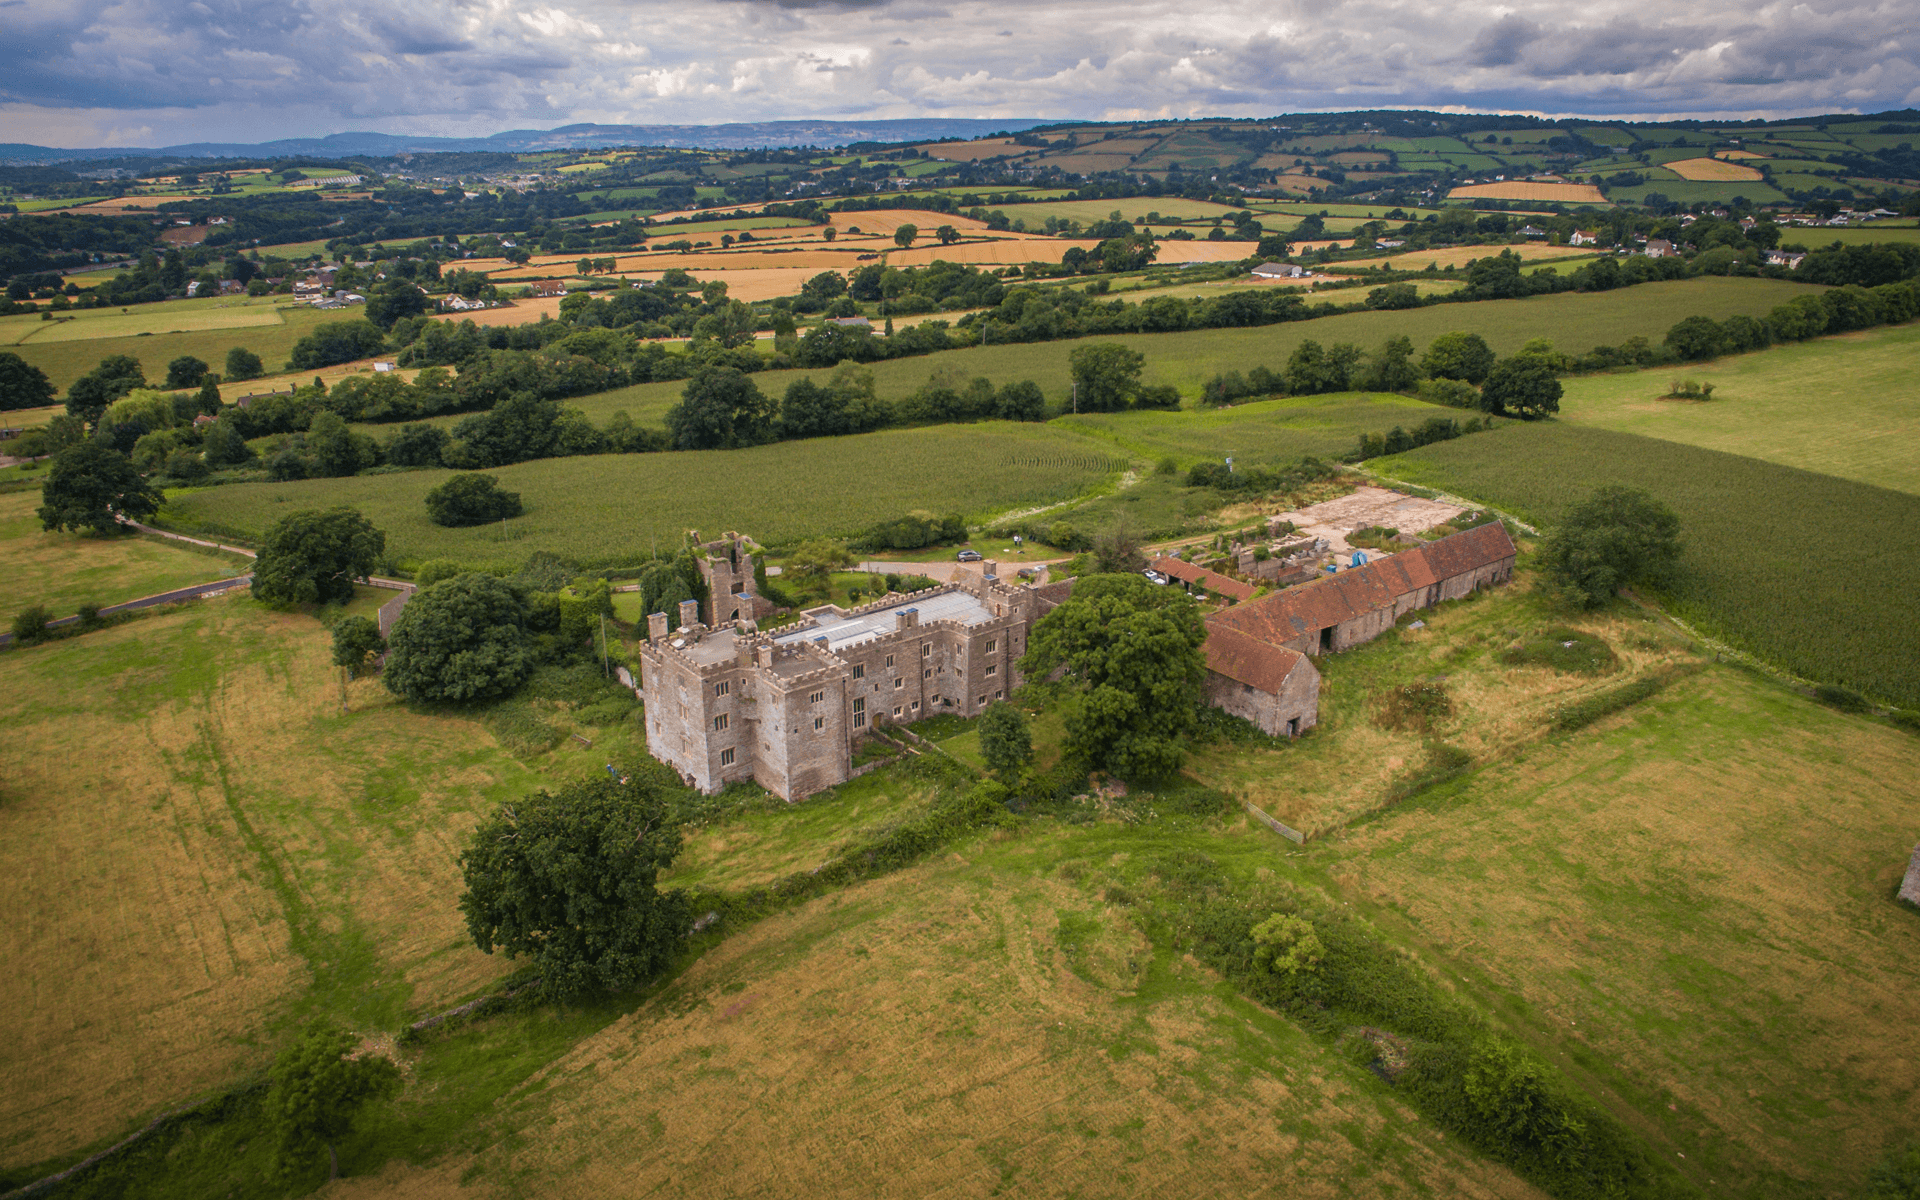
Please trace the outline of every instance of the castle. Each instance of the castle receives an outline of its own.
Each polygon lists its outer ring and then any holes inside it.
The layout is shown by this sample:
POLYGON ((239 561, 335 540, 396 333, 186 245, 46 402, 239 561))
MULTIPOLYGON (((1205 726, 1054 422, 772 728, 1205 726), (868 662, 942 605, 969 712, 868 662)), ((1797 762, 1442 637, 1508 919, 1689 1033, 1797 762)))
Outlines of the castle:
MULTIPOLYGON (((699 600, 681 602, 676 629, 665 612, 649 615, 647 640, 639 649, 648 749, 692 786, 708 794, 747 779, 791 802, 850 779, 855 744, 877 725, 908 724, 942 712, 973 718, 1021 684, 1015 664, 1026 651, 1030 627, 1070 595, 1072 580, 1040 587, 1002 582, 992 561, 964 566, 955 582, 845 610, 829 604, 804 611, 800 623, 763 633, 756 624, 773 606, 756 592, 749 542, 732 533, 706 546, 701 568, 710 590, 704 621, 699 600)), ((1275 736, 1297 736, 1316 724, 1320 676, 1311 658, 1357 645, 1393 628, 1399 617, 1510 580, 1517 550, 1501 525, 1495 522, 1215 612, 1208 617, 1206 699, 1275 736)))

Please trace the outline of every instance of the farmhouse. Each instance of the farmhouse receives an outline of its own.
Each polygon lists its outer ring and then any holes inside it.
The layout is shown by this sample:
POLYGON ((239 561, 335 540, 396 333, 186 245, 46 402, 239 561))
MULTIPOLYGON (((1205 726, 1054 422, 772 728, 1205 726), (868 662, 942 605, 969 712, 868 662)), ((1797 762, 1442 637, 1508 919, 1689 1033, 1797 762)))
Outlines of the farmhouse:
POLYGON ((1647 242, 1644 252, 1646 257, 1655 258, 1670 256, 1675 253, 1675 247, 1671 241, 1664 239, 1652 239, 1647 242))
POLYGON ((1599 245, 1599 236, 1596 232, 1577 230, 1569 236, 1569 244, 1574 246, 1599 245))
POLYGON ((649 616, 649 638, 639 649, 649 751, 702 792, 713 793, 732 781, 751 779, 785 799, 796 800, 851 778, 853 743, 878 724, 913 722, 938 712, 974 717, 1021 682, 1013 664, 1025 652, 1028 629, 1045 606, 1035 588, 1005 585, 989 572, 980 577, 846 610, 830 605, 807 611, 798 626, 764 634, 745 618, 716 626, 701 622, 698 601, 681 602, 678 629, 670 632, 666 613, 649 616))
POLYGON ((530 291, 535 298, 543 298, 567 295, 568 290, 563 280, 535 280, 530 285, 530 291))
POLYGON ((1510 580, 1517 551, 1503 526, 1496 521, 1225 610, 1209 618, 1209 627, 1227 628, 1268 644, 1308 654, 1337 652, 1370 640, 1389 630, 1400 616, 1510 580))

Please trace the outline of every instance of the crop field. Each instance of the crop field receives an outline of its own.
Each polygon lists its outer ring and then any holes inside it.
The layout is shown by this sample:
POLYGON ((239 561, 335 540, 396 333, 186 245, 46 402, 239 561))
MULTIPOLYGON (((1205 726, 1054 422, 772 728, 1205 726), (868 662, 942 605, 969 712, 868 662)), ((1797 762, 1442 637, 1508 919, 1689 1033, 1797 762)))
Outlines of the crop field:
POLYGON ((1920 381, 1912 367, 1920 358, 1920 326, 1906 325, 1856 332, 1678 367, 1567 379, 1560 417, 1563 421, 1686 443, 1915 494, 1920 487, 1920 381), (1660 400, 1677 378, 1715 385, 1714 399, 1705 402, 1660 400))
POLYGON ((1666 163, 1665 166, 1683 179, 1697 181, 1755 181, 1761 178, 1760 172, 1752 168, 1717 158, 1703 158, 1697 157, 1666 163))
POLYGON ((1184 467, 1198 460, 1218 461, 1230 455, 1239 464, 1290 462, 1306 454, 1326 458, 1350 451, 1361 433, 1383 433, 1395 425, 1416 425, 1433 416, 1457 416, 1459 412, 1396 395, 1333 394, 1251 402, 1221 409, 1177 412, 1151 411, 1057 417, 1055 426, 1108 440, 1134 458, 1152 460, 1171 455, 1184 467))
MULTIPOLYGON (((726 940, 650 1003, 587 1038, 495 1109, 497 1128, 476 1161, 392 1169, 386 1186, 438 1195, 468 1165, 488 1179, 558 1197, 695 1190, 711 1195, 980 1196, 999 1194, 1202 1197, 1254 1192, 1306 1197, 1377 1196, 1412 1184, 1472 1200, 1535 1197, 1539 1193, 1428 1129, 1369 1071, 1347 1064, 1285 1022, 1219 989, 1209 974, 1148 943, 1115 905, 1050 873, 1060 856, 1150 855, 1160 848, 1148 837, 1112 835, 1087 847, 1038 830, 1008 841, 972 840, 939 860, 772 917, 726 940)), ((1264 849, 1243 829, 1233 843, 1242 854, 1264 849)))
POLYGON ((12 346, 265 326, 284 324, 280 309, 274 307, 192 302, 198 306, 190 311, 152 311, 162 305, 142 306, 123 313, 97 315, 101 310, 70 314, 71 319, 44 320, 21 316, 0 318, 0 344, 12 346))
POLYGON ((347 504, 358 508, 387 533, 389 553, 403 563, 448 556, 471 564, 517 565, 536 549, 552 551, 591 566, 644 560, 656 536, 662 546, 676 545, 683 529, 751 531, 764 545, 785 546, 813 536, 847 536, 910 510, 925 508, 971 516, 1074 497, 1118 471, 1124 462, 1107 445, 1051 426, 986 423, 882 432, 845 438, 796 441, 748 449, 539 460, 494 470, 504 488, 522 493, 528 512, 505 528, 444 529, 427 521, 422 497, 449 472, 426 471, 273 484, 243 484, 171 494, 162 518, 184 529, 218 530, 234 537, 255 538, 284 511, 347 504))
POLYGON ((1532 201, 1543 201, 1604 206, 1609 204, 1606 196, 1596 187, 1590 184, 1550 183, 1537 183, 1522 181, 1511 181, 1455 187, 1448 194, 1449 199, 1487 198, 1532 201))
MULTIPOLYGON (((1617 200, 1640 202, 1653 193, 1664 195, 1674 202, 1685 204, 1714 201, 1729 202, 1742 196, 1755 204, 1784 203, 1788 201, 1786 193, 1763 181, 1692 181, 1677 179, 1655 179, 1650 177, 1648 182, 1637 187, 1614 187, 1609 190, 1617 200)), ((1809 184, 1782 180, 1782 187, 1831 186, 1834 181, 1822 179, 1809 184)))
POLYGON ((1449 267, 1464 268, 1469 262, 1486 257, 1498 257, 1501 253, 1509 251, 1526 261, 1528 265, 1557 259, 1591 257, 1592 252, 1579 247, 1549 245, 1543 242, 1527 242, 1510 246, 1459 246, 1403 253, 1376 260, 1367 260, 1374 265, 1380 265, 1392 270, 1407 271, 1423 270, 1431 265, 1443 270, 1449 267))
POLYGON ((1677 614, 1709 634, 1806 677, 1840 684, 1909 707, 1920 707, 1920 629, 1896 598, 1913 595, 1920 556, 1920 497, 1732 454, 1622 432, 1555 422, 1518 424, 1374 461, 1369 464, 1386 475, 1503 507, 1532 522, 1551 523, 1565 507, 1607 483, 1643 489, 1671 506, 1680 518, 1685 549, 1683 571, 1668 595, 1677 614))
POLYGON ((1782 243, 1798 243, 1811 248, 1822 248, 1836 243, 1847 246, 1889 243, 1920 243, 1920 229, 1912 226, 1896 226, 1876 224, 1858 228, 1818 227, 1782 227, 1782 243))
POLYGON ((446 1004, 499 976, 506 964, 473 951, 456 908, 458 843, 481 808, 633 751, 624 732, 597 729, 595 750, 561 749, 521 765, 473 720, 408 712, 373 679, 353 683, 344 716, 327 632, 308 615, 273 613, 245 598, 226 598, 48 646, 0 654, 0 798, 0 899, 17 920, 0 994, 14 1030, 0 1045, 0 1068, 13 1083, 0 1093, 0 1161, 11 1167, 73 1150, 259 1069, 283 1033, 316 1015, 393 1029, 410 1007, 446 1004))
MULTIPOLYGON (((43 341, 38 338, 10 347, 11 351, 46 373, 53 384, 64 391, 74 380, 92 370, 104 357, 125 354, 138 359, 148 380, 163 380, 168 362, 181 355, 192 355, 221 371, 228 350, 240 345, 259 355, 271 373, 283 367, 295 343, 317 325, 329 320, 350 319, 358 315, 300 307, 264 310, 235 309, 231 312, 263 311, 277 314, 277 323, 237 327, 190 329, 186 332, 118 333, 78 340, 43 341)), ((172 329, 188 317, 152 317, 153 324, 172 329)))
POLYGON ((1392 933, 1453 959, 1465 991, 1541 1013, 1554 1030, 1549 1058, 1633 1107, 1710 1196, 1862 1196, 1867 1166, 1912 1135, 1911 1098, 1920 1082, 1913 1032, 1920 1027, 1920 922, 1890 899, 1914 843, 1913 798, 1920 784, 1915 738, 1862 718, 1838 714, 1739 672, 1714 666, 1578 737, 1539 747, 1323 844, 1311 865, 1392 933))
POLYGON ((250 568, 238 556, 204 553, 142 537, 101 538, 89 535, 43 532, 35 512, 42 500, 38 490, 0 494, 0 602, 0 617, 7 618, 33 604, 45 604, 57 616, 73 615, 81 604, 91 602, 103 606, 245 573, 250 568))

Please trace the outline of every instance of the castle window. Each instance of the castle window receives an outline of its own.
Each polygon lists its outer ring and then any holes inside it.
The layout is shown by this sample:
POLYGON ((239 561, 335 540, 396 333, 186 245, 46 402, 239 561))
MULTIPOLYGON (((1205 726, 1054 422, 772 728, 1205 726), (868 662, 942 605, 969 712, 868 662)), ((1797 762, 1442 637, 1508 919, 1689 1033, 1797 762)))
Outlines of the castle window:
POLYGON ((923 678, 930 679, 932 676, 933 672, 931 668, 926 668, 923 672, 923 678))
POLYGON ((1004 692, 997 689, 993 696, 997 700, 1004 698, 1004 692))
POLYGON ((987 702, 987 697, 983 694, 978 697, 978 705, 984 706, 987 702))
POLYGON ((735 751, 732 747, 721 750, 720 763, 723 767, 732 765, 735 761, 735 751))
POLYGON ((904 687, 904 677, 894 679, 894 686, 896 690, 900 689, 904 687))
POLYGON ((818 731, 824 728, 824 717, 814 717, 813 728, 818 731))
POLYGON ((864 664, 855 664, 852 668, 852 679, 860 679, 864 678, 865 671, 864 664))
POLYGON ((713 729, 717 732, 727 730, 729 723, 729 714, 721 714, 713 718, 713 729))
POLYGON ((719 681, 714 686, 714 695, 717 697, 727 696, 730 692, 730 681, 719 681))
POLYGON ((996 674, 997 670, 997 665, 993 664, 989 664, 984 671, 985 676, 992 676, 996 674))
POLYGON ((891 668, 895 665, 895 656, 891 654, 886 656, 885 663, 886 667, 891 668))
POLYGON ((998 643, 994 640, 990 640, 986 642, 984 649, 986 653, 991 653, 995 652, 998 643))
POLYGON ((922 654, 923 658, 930 657, 932 648, 931 643, 925 643, 922 647, 922 654))
POLYGON ((824 699, 824 691, 817 691, 810 694, 809 703, 818 704, 824 699))
POLYGON ((852 706, 852 710, 855 714, 859 714, 865 711, 865 699, 854 699, 852 706))
POLYGON ((856 714, 853 719, 853 723, 856 728, 860 728, 865 726, 867 719, 864 714, 856 714))
POLYGON ((910 708, 913 711, 918 711, 921 706, 920 702, 916 700, 911 703, 910 708))
POLYGON ((897 719, 901 717, 903 709, 897 706, 892 709, 892 715, 897 719))

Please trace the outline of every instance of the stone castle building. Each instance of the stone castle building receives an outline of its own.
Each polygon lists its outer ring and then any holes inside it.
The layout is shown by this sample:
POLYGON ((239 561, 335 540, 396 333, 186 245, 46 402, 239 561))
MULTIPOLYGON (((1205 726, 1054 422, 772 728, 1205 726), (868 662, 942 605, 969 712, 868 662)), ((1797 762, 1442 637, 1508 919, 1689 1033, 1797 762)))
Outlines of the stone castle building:
MULTIPOLYGON (((1031 587, 1005 585, 988 569, 955 583, 846 610, 830 605, 805 611, 800 624, 765 633, 714 586, 708 614, 724 609, 730 620, 701 622, 698 601, 684 601, 673 631, 666 613, 649 616, 649 639, 639 648, 649 750, 695 787, 709 793, 746 778, 791 801, 847 780, 856 741, 878 724, 912 722, 940 713, 974 717, 1020 683, 1013 664, 1025 651, 1030 623, 1056 604, 1031 587)), ((748 590, 737 598, 760 600, 748 590)))

